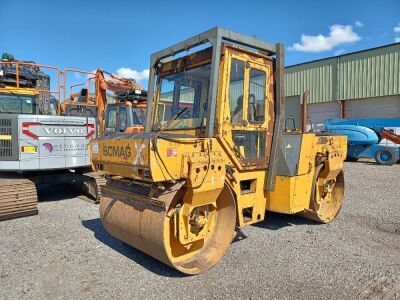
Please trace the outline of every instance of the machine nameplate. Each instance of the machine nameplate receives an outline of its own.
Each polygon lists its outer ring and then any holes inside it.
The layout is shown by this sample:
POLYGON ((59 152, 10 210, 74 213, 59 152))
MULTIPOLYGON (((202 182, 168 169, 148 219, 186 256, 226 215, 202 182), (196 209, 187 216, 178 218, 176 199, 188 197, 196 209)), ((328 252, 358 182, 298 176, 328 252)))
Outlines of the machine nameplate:
POLYGON ((121 157, 125 159, 130 158, 132 154, 132 150, 130 146, 109 146, 105 145, 104 147, 103 145, 103 150, 102 152, 104 156, 115 157, 121 158, 121 157))

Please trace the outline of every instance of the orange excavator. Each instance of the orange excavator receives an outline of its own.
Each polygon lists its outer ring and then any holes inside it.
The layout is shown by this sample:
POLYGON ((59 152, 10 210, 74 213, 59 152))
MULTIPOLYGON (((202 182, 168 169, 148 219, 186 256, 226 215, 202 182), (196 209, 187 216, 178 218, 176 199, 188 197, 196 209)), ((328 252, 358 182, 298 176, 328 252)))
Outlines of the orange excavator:
POLYGON ((100 135, 107 135, 120 132, 129 133, 136 133, 143 132, 146 109, 146 101, 147 93, 142 86, 132 79, 127 79, 105 71, 99 68, 93 75, 89 77, 86 88, 82 88, 79 93, 71 93, 69 101, 63 102, 63 110, 65 114, 94 117, 98 120, 99 131, 100 135), (90 94, 89 89, 91 80, 95 81, 95 91, 94 96, 90 94), (115 103, 108 103, 108 92, 113 92, 112 98, 115 103))

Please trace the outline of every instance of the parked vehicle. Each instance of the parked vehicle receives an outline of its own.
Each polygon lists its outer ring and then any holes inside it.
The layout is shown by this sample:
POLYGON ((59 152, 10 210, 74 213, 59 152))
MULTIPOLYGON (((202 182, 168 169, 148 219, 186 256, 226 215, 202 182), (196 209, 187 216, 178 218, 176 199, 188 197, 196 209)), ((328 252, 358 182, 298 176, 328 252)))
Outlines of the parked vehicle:
MULTIPOLYGON (((37 214, 37 185, 44 184, 78 184, 95 200, 99 199, 100 185, 105 180, 92 171, 90 161, 88 145, 91 139, 97 136, 96 116, 91 117, 87 115, 69 115, 62 110, 61 101, 62 89, 66 89, 61 84, 65 71, 53 66, 40 65, 33 62, 19 61, 10 55, 3 55, 0 65, 0 220, 37 214), (51 89, 50 78, 47 72, 56 74, 56 88, 51 89)), ((82 71, 87 74, 91 73, 82 71)))
POLYGON ((214 28, 152 55, 149 81, 147 115, 144 133, 130 134, 113 134, 93 140, 91 144, 91 159, 96 170, 105 173, 107 181, 101 188, 100 215, 102 224, 111 235, 184 273, 197 274, 208 270, 221 259, 235 236, 235 229, 263 221, 267 211, 296 214, 325 224, 335 219, 342 205, 344 194, 343 162, 346 156, 347 140, 345 136, 325 135, 284 130, 283 45, 267 43, 256 38, 221 28, 214 28), (186 55, 181 54, 209 42, 211 46, 186 55), (241 91, 233 93, 235 87, 244 87, 241 91))
POLYGON ((400 154, 400 118, 394 119, 332 119, 325 121, 325 131, 330 133, 347 135, 348 139, 348 149, 347 156, 348 160, 356 161, 360 158, 374 158, 377 163, 381 165, 393 165, 399 160, 400 154))

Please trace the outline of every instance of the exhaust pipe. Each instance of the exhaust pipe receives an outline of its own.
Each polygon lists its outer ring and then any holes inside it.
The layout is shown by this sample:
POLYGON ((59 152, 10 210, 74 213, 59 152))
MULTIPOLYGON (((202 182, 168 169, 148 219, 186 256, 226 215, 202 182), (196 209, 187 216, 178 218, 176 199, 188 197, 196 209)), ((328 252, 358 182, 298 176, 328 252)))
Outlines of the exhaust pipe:
POLYGON ((302 125, 301 129, 303 133, 306 133, 307 131, 307 104, 308 100, 309 92, 307 89, 303 94, 302 114, 302 125))

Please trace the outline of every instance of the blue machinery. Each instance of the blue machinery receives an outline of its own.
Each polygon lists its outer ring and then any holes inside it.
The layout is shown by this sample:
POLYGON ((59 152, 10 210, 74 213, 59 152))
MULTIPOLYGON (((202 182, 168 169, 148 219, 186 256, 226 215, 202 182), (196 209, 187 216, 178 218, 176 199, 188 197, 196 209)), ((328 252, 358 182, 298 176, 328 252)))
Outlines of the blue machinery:
POLYGON ((345 119, 332 119, 325 121, 325 131, 336 134, 347 135, 348 139, 348 160, 352 160, 354 161, 360 158, 374 158, 378 164, 387 165, 391 165, 397 162, 400 157, 400 118, 394 119, 355 119, 351 120, 345 119))

